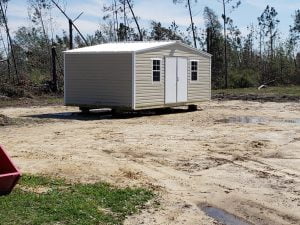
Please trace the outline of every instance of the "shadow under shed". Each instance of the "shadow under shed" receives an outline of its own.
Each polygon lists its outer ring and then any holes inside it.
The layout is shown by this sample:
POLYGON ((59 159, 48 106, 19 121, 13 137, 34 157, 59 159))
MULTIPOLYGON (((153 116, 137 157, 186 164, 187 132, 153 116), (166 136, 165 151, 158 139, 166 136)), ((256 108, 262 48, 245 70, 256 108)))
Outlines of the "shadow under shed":
POLYGON ((119 119, 128 119, 142 117, 158 116, 163 115, 174 114, 185 113, 190 112, 190 111, 186 109, 175 108, 170 108, 165 109, 146 110, 134 111, 126 111, 122 112, 114 113, 110 110, 91 110, 89 113, 73 112, 49 113, 45 114, 40 114, 24 116, 25 117, 29 118, 46 119, 50 119, 73 120, 87 121, 96 120, 119 119))

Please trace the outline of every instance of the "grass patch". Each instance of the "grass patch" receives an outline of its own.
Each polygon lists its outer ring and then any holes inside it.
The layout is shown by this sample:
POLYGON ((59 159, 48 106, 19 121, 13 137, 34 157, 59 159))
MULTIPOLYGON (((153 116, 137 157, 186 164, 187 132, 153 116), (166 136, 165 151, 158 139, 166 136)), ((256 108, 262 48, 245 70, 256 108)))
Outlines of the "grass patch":
POLYGON ((20 126, 30 124, 41 124, 49 122, 47 120, 43 120, 34 118, 11 118, 5 115, 1 114, 0 115, 0 129, 1 127, 10 126, 14 126, 12 125, 20 126))
POLYGON ((1 93, 0 96, 0 108, 9 107, 23 107, 42 106, 61 105, 63 105, 63 97, 59 96, 52 96, 48 95, 38 96, 32 96, 32 98, 5 98, 1 99, 1 93))
POLYGON ((281 96, 291 96, 300 97, 300 86, 289 86, 285 87, 270 87, 259 90, 256 88, 248 88, 228 89, 223 89, 213 90, 212 92, 214 95, 219 94, 223 94, 242 95, 250 94, 257 95, 262 95, 281 96))
POLYGON ((122 224, 127 216, 138 212, 139 209, 154 196, 152 192, 141 188, 126 188, 120 189, 105 183, 87 184, 69 184, 65 181, 60 179, 54 179, 45 177, 24 175, 21 180, 20 183, 11 195, 0 197, 0 212, 1 224, 26 224, 30 225, 53 224, 74 224, 78 225, 107 224, 122 224), (42 188, 47 191, 41 193, 38 190, 42 188))

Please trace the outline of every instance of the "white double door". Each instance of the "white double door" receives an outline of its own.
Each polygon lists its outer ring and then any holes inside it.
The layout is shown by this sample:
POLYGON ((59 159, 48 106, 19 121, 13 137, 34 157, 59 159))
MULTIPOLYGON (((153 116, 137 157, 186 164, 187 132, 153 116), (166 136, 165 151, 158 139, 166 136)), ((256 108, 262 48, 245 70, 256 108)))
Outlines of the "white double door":
POLYGON ((188 62, 187 58, 177 57, 166 57, 165 66, 166 64, 165 75, 165 102, 166 104, 183 102, 187 102, 187 84, 188 76, 187 78, 188 68, 188 62))

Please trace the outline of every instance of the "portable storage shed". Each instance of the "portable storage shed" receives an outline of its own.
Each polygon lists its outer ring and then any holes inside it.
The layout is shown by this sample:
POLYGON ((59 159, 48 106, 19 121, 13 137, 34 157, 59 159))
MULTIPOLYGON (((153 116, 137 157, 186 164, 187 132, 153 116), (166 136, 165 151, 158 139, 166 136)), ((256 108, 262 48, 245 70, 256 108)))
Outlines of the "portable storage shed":
POLYGON ((81 48, 64 52, 65 68, 65 105, 70 106, 78 106, 82 109, 88 109, 108 107, 109 108, 118 108, 134 110, 188 105, 211 99, 211 55, 207 53, 191 47, 179 41, 159 41, 157 42, 135 42, 113 43, 102 44, 94 46, 81 48))

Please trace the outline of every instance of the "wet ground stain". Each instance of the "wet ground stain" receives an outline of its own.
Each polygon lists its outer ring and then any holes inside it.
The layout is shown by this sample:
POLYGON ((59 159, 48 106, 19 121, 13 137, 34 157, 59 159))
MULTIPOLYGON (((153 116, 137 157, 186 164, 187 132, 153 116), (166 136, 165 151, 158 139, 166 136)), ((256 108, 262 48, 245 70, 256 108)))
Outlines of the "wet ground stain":
POLYGON ((248 116, 238 116, 236 117, 230 117, 219 120, 216 122, 225 123, 233 123, 252 124, 259 124, 270 123, 274 123, 299 124, 300 126, 300 118, 292 119, 272 119, 264 117, 248 116))
POLYGON ((238 217, 223 210, 215 207, 211 206, 204 205, 204 206, 199 205, 199 207, 205 214, 214 219, 220 223, 226 225, 253 225, 253 224, 248 222, 243 219, 238 217))

